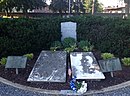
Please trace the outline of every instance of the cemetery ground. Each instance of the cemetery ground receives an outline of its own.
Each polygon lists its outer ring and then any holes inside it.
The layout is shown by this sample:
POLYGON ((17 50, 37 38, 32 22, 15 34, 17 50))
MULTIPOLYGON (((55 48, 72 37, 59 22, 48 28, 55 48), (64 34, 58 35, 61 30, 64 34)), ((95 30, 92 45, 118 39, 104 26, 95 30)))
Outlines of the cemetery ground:
MULTIPOLYGON (((15 69, 5 69, 5 67, 1 65, 0 66, 0 76, 15 83, 32 87, 45 89, 52 90, 66 90, 71 89, 69 83, 70 79, 67 74, 67 79, 65 83, 61 83, 57 82, 59 83, 54 82, 56 83, 50 82, 27 82, 27 80, 31 71, 32 71, 32 67, 33 68, 36 61, 40 53, 36 53, 38 54, 34 54, 34 58, 33 59, 29 61, 28 59, 27 63, 26 68, 22 69, 19 69, 19 74, 16 74, 16 73, 15 69)), ((130 67, 126 66, 125 67, 122 63, 122 69, 123 70, 114 72, 114 77, 111 77, 110 73, 104 73, 105 77, 105 79, 98 81, 100 80, 85 80, 88 85, 88 90, 100 90, 100 89, 115 85, 125 82, 129 80, 130 80, 130 67)))

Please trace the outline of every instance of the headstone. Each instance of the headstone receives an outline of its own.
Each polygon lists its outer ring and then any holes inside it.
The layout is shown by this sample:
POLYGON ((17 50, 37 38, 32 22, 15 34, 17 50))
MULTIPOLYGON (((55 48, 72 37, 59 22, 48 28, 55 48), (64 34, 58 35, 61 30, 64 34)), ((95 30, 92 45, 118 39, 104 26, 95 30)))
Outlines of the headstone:
POLYGON ((60 39, 62 40, 67 37, 71 37, 76 39, 74 40, 77 40, 76 29, 76 23, 72 22, 62 22, 61 25, 62 38, 60 39))
POLYGON ((23 56, 8 56, 7 61, 5 67, 6 68, 16 68, 16 74, 18 74, 18 68, 25 68, 26 66, 27 57, 23 56))
POLYGON ((105 79, 105 78, 104 74, 100 71, 100 68, 92 52, 74 52, 70 53, 71 64, 72 70, 72 76, 76 76, 77 78, 75 79, 105 79))
POLYGON ((113 77, 113 73, 112 72, 115 71, 122 70, 121 64, 119 58, 110 58, 112 59, 103 60, 99 60, 99 64, 102 72, 111 72, 111 74, 112 78, 113 77))
POLYGON ((39 56, 36 62, 32 71, 31 72, 27 81, 38 81, 53 82, 66 82, 66 56, 67 56, 65 51, 42 51, 39 56))

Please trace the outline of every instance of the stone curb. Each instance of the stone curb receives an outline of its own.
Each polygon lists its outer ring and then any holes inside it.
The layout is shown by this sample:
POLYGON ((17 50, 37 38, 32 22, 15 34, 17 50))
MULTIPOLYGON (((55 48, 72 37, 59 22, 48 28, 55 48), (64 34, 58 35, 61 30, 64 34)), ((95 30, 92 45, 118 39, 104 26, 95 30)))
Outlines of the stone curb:
MULTIPOLYGON (((12 82, 1 77, 0 78, 0 82, 4 83, 5 84, 9 85, 13 87, 18 88, 23 90, 35 92, 47 94, 59 95, 80 95, 78 94, 75 93, 75 94, 70 93, 66 94, 61 94, 59 90, 48 90, 44 89, 36 88, 31 87, 22 85, 15 83, 12 82)), ((87 91, 87 92, 83 94, 79 94, 82 95, 92 95, 98 93, 103 93, 116 90, 126 87, 130 86, 130 81, 129 81, 116 85, 105 88, 104 88, 100 90, 87 91)))

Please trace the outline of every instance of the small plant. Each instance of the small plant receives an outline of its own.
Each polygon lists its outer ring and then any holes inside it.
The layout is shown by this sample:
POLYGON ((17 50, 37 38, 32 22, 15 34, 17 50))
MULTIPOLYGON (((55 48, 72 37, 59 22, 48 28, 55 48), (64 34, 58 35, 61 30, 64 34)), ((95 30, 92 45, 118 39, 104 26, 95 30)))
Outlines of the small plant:
POLYGON ((60 41, 55 41, 53 42, 52 43, 50 49, 51 51, 55 51, 60 48, 62 47, 62 45, 60 41))
POLYGON ((71 37, 68 37, 64 39, 62 43, 64 48, 70 48, 72 46, 76 46, 76 40, 75 39, 71 37))
POLYGON ((28 54, 22 55, 28 58, 27 59, 31 60, 32 58, 33 60, 34 54, 32 53, 28 54))
POLYGON ((114 58, 114 55, 111 53, 102 53, 101 56, 104 60, 112 58, 114 58))
POLYGON ((72 47, 65 48, 64 51, 68 52, 66 53, 73 52, 76 48, 76 46, 70 46, 72 47))
POLYGON ((91 50, 95 47, 92 45, 91 44, 88 40, 83 41, 85 40, 83 40, 79 42, 78 47, 84 51, 93 51, 91 50))
POLYGON ((125 58, 121 59, 121 60, 125 66, 130 66, 130 58, 123 57, 125 58))
POLYGON ((7 60, 7 59, 8 58, 4 57, 0 60, 0 64, 4 66, 6 64, 7 60))

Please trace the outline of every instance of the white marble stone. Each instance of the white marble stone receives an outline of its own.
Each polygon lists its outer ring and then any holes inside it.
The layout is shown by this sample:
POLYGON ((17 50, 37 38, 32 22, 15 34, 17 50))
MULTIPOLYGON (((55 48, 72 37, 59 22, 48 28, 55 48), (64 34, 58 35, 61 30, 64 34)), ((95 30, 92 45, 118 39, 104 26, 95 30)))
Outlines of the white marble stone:
POLYGON ((66 52, 64 51, 58 51, 52 52, 54 51, 42 51, 39 56, 32 71, 31 72, 27 81, 37 81, 52 82, 66 82, 66 52))
POLYGON ((76 76, 77 78, 75 79, 105 79, 105 78, 104 74, 100 71, 100 68, 92 52, 74 52, 70 53, 71 64, 72 70, 72 76, 76 76))
POLYGON ((61 30, 62 36, 61 40, 62 40, 67 37, 70 37, 75 38, 76 41, 77 39, 76 27, 76 23, 74 22, 62 22, 61 25, 61 30))

